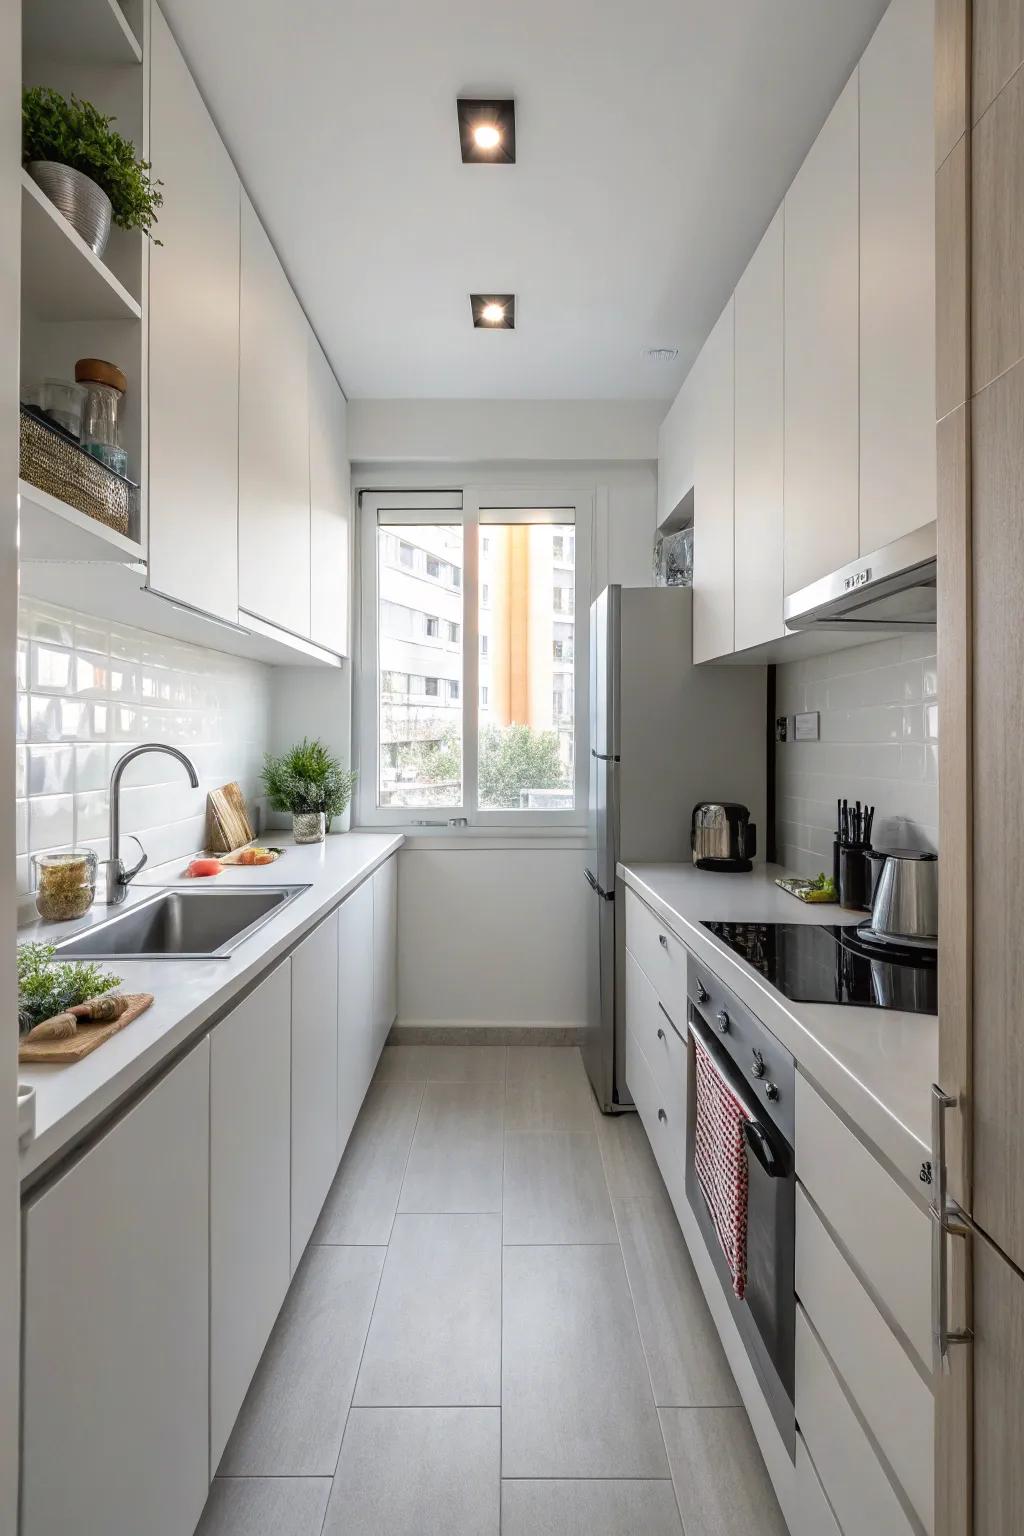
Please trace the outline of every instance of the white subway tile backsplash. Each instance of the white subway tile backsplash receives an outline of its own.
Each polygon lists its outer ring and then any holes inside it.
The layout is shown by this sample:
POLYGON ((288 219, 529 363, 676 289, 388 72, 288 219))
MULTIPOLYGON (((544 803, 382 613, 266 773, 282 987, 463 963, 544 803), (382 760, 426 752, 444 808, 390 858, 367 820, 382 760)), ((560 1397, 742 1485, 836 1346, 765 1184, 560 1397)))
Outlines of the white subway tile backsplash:
POLYGON ((837 800, 844 797, 876 805, 874 845, 937 847, 938 720, 935 633, 921 632, 779 666, 776 672, 777 714, 790 716, 806 709, 820 712, 820 739, 813 743, 790 740, 776 747, 776 838, 780 862, 808 876, 830 867, 837 800))
POLYGON ((77 844, 94 848, 101 859, 107 856, 108 784, 113 765, 127 748, 150 741, 180 745, 195 761, 201 787, 193 791, 182 766, 165 755, 147 754, 131 763, 124 774, 123 829, 138 836, 152 864, 191 854, 203 844, 207 791, 236 778, 251 801, 260 794, 259 771, 269 740, 269 671, 264 666, 25 598, 19 605, 18 688, 18 742, 16 770, 17 890, 23 895, 31 884, 28 853, 77 844))

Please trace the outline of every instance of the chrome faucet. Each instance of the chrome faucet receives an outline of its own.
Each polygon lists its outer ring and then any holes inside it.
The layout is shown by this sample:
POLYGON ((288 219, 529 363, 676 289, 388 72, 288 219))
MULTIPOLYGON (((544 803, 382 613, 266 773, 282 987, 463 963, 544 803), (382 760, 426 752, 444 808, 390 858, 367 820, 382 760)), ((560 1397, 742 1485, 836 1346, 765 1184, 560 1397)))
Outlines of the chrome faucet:
POLYGON ((168 754, 181 762, 187 771, 192 788, 199 788, 199 778, 193 763, 185 753, 175 747, 158 743, 146 743, 133 748, 123 754, 116 764, 111 776, 109 796, 109 857, 105 864, 105 903, 113 905, 125 900, 128 885, 146 864, 148 856, 143 848, 141 860, 130 869, 126 869, 120 857, 120 786, 124 770, 131 761, 140 755, 151 752, 168 754))

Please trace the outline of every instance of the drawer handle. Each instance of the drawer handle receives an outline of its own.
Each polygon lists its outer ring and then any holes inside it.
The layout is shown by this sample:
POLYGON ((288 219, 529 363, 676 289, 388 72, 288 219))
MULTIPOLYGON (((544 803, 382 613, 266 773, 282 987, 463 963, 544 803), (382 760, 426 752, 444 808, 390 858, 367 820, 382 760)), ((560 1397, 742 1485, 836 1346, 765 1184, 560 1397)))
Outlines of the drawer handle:
MULTIPOLYGON (((682 1041, 683 1037, 675 1025, 670 1015, 664 1005, 659 998, 658 1003, 659 1009, 675 1035, 682 1041)), ((664 1039, 665 1037, 660 1027, 658 1033, 658 1037, 664 1039)))
POLYGON ((664 1041, 666 1037, 663 1029, 659 1026, 657 1030, 657 1039, 664 1041))
POLYGON ((659 934, 659 941, 662 946, 667 949, 668 947, 668 940, 665 934, 659 934))
POLYGON ((661 1123, 667 1123, 667 1114, 663 1108, 658 1108, 658 1118, 661 1123))

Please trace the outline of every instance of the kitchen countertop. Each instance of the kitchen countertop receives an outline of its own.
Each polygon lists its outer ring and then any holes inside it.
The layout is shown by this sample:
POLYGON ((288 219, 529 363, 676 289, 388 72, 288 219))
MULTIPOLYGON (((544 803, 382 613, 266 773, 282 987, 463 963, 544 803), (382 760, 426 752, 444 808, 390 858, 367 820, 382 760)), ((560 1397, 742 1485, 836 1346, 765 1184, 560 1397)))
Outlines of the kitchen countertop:
POLYGON ((864 914, 848 912, 833 904, 803 904, 773 884, 776 877, 792 873, 776 865, 757 865, 751 874, 719 874, 696 870, 691 864, 619 864, 618 875, 722 982, 729 986, 791 1053, 804 1075, 816 1084, 916 1190, 921 1162, 930 1155, 930 1089, 938 1074, 938 1018, 932 1015, 843 1005, 796 1003, 786 998, 702 925, 704 921, 844 924, 860 922, 864 914))
MULTIPOLYGON (((260 868, 227 866, 222 874, 202 882, 204 887, 305 884, 307 889, 224 959, 100 962, 122 976, 124 991, 153 993, 154 1002, 146 1012, 79 1062, 68 1065, 20 1065, 18 1080, 35 1088, 35 1135, 19 1156, 22 1182, 49 1166, 102 1121, 148 1077, 265 972, 310 929, 404 843, 403 835, 352 832, 328 837, 323 844, 297 846, 284 834, 273 833, 275 845, 288 849, 275 863, 260 868)), ((183 875, 189 859, 181 858, 145 871, 131 884, 125 904, 115 909, 97 904, 81 923, 34 923, 18 931, 19 941, 65 939, 151 896, 155 888, 195 883, 183 875)))

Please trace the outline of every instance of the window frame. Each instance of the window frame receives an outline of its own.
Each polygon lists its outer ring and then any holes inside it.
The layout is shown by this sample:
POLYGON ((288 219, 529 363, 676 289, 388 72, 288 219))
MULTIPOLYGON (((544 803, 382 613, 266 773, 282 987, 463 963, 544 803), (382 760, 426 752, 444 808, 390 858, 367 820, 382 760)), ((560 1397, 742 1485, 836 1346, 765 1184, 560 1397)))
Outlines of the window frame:
POLYGON ((362 489, 358 497, 359 642, 356 661, 354 708, 359 769, 354 808, 356 825, 368 828, 413 828, 432 822, 431 835, 446 830, 450 818, 465 818, 468 827, 509 835, 519 829, 535 836, 540 829, 582 832, 587 827, 589 787, 589 622, 579 622, 578 615, 588 617, 592 597, 592 551, 595 521, 594 490, 531 486, 463 486, 461 490, 385 491, 362 489), (551 523, 559 510, 572 516, 576 552, 573 614, 575 643, 573 670, 574 718, 574 810, 521 810, 480 808, 477 800, 480 693, 479 563, 481 512, 490 523, 500 523, 503 511, 509 514, 507 521, 537 521, 527 514, 539 508, 551 523), (462 712, 462 804, 457 806, 378 807, 379 770, 378 573, 377 536, 381 512, 396 520, 406 514, 409 523, 460 523, 463 529, 463 558, 461 583, 462 609, 459 646, 463 663, 459 689, 462 712))

